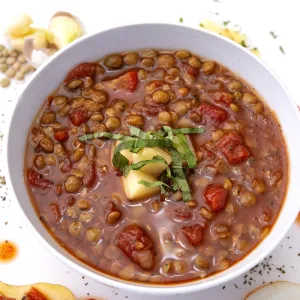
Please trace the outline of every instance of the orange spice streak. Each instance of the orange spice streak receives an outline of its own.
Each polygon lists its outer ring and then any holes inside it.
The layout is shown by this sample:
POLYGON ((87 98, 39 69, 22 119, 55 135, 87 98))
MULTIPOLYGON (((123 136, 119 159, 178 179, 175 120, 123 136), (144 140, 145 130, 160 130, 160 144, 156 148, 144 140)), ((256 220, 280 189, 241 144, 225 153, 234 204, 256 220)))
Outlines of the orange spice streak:
POLYGON ((297 217, 295 221, 296 224, 300 226, 300 212, 299 212, 297 217))
POLYGON ((13 243, 6 240, 6 241, 0 243, 0 262, 7 262, 13 260, 16 256, 18 251, 17 247, 13 243))

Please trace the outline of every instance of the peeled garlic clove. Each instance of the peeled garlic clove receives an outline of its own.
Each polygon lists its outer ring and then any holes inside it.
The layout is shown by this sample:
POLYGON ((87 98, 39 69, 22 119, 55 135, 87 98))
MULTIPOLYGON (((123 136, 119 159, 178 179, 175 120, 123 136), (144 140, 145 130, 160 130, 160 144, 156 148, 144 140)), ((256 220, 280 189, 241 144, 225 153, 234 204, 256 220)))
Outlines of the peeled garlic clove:
POLYGON ((10 37, 10 41, 9 41, 12 48, 21 52, 25 51, 25 45, 27 40, 32 40, 33 42, 33 47, 34 49, 38 49, 47 48, 48 44, 48 42, 47 38, 48 34, 47 30, 40 28, 34 28, 36 29, 31 29, 31 30, 30 34, 20 37, 10 37))
POLYGON ((33 39, 33 45, 34 49, 38 49, 47 48, 48 44, 47 37, 47 30, 42 28, 35 28, 32 34, 26 36, 25 39, 33 39))
POLYGON ((59 12, 54 15, 51 20, 49 26, 49 31, 53 36, 49 36, 50 40, 59 50, 64 47, 76 39, 83 35, 83 28, 81 22, 77 18, 70 14, 65 12, 59 12))
POLYGON ((45 48, 39 49, 35 49, 34 44, 34 40, 29 38, 25 40, 24 47, 24 55, 29 64, 30 64, 35 68, 37 68, 50 58, 49 57, 57 50, 45 48))
POLYGON ((291 300, 299 300, 300 298, 300 285, 298 284, 286 281, 278 281, 264 285, 261 286, 256 289, 248 294, 245 298, 245 300, 265 300, 269 299, 276 300, 286 299, 291 300))
POLYGON ((33 22, 32 18, 29 15, 25 14, 21 14, 21 15, 14 17, 11 22, 6 31, 6 34, 11 36, 20 37, 21 37, 30 33, 32 30, 30 27, 30 26, 33 22))
POLYGON ((25 41, 24 38, 11 38, 9 42, 11 46, 13 49, 18 51, 23 52, 24 46, 25 41))

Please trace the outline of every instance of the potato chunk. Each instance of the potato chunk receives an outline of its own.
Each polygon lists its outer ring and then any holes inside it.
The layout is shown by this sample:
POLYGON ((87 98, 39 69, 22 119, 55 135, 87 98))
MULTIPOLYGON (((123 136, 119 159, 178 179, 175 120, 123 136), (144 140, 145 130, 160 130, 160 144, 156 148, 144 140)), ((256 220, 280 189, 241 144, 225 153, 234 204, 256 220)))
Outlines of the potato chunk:
MULTIPOLYGON (((164 158, 168 164, 170 164, 172 160, 170 154, 166 151, 159 148, 153 147, 155 148, 150 148, 146 147, 141 150, 135 155, 133 157, 133 163, 136 163, 143 160, 150 160, 155 156, 160 156, 164 158)), ((146 165, 139 170, 150 175, 154 177, 157 177, 162 174, 165 170, 167 166, 163 163, 152 163, 146 165)))
POLYGON ((149 188, 139 183, 139 181, 144 180, 151 183, 157 180, 156 179, 156 178, 143 172, 139 170, 130 170, 127 176, 126 177, 122 176, 125 192, 128 199, 129 200, 134 201, 139 200, 143 198, 150 197, 160 192, 160 188, 158 187, 153 188, 149 188))

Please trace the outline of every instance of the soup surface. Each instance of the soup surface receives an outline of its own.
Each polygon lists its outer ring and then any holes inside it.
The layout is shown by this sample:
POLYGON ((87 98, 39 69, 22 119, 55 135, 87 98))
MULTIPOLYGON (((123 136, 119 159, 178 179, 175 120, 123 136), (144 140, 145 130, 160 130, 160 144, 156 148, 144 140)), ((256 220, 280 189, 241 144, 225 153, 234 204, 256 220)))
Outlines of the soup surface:
POLYGON ((279 124, 267 106, 255 95, 254 90, 229 70, 216 62, 206 60, 183 50, 173 51, 161 51, 148 49, 143 51, 109 55, 98 62, 80 64, 68 73, 60 87, 47 98, 30 129, 25 160, 25 178, 31 198, 41 220, 61 246, 86 263, 103 272, 128 280, 168 283, 198 279, 226 269, 249 253, 269 232, 276 219, 284 198, 287 182, 287 155, 279 124))

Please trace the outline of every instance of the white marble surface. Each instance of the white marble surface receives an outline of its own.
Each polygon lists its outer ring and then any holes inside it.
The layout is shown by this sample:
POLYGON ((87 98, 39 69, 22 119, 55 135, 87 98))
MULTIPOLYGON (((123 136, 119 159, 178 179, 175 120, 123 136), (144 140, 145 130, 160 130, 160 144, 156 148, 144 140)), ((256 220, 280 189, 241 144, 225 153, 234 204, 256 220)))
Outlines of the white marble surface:
MULTIPOLYGON (((250 37, 254 45, 258 47, 261 52, 261 57, 279 76, 284 82, 299 105, 300 101, 298 96, 300 60, 298 51, 299 47, 297 25, 297 1, 291 0, 242 0, 165 1, 91 1, 87 0, 83 1, 30 1, 8 1, 0 8, 0 31, 4 31, 5 27, 12 16, 24 12, 31 14, 37 25, 46 26, 50 17, 54 12, 62 10, 72 12, 81 18, 89 33, 115 26, 126 24, 152 22, 170 23, 179 24, 179 18, 183 18, 183 25, 197 27, 202 20, 207 18, 224 21, 231 20, 231 24, 239 24, 244 32, 250 37), (270 31, 274 31, 278 35, 278 39, 271 38, 270 31), (285 50, 285 56, 279 49, 280 44, 285 50)), ((6 195, 7 187, 0 184, 0 241, 5 240, 15 241, 19 248, 19 254, 15 260, 8 264, 0 264, 0 280, 13 284, 25 284, 33 282, 44 281, 66 285, 74 292, 79 299, 96 298, 113 299, 150 300, 154 298, 149 295, 136 295, 104 286, 68 268, 55 258, 35 240, 22 218, 15 207, 15 199, 9 199, 6 195)), ((300 228, 295 224, 282 242, 266 261, 260 264, 257 268, 230 282, 223 286, 219 286, 209 290, 187 295, 178 295, 173 299, 214 299, 231 300, 242 299, 249 291, 265 282, 280 280, 288 280, 300 283, 300 240, 300 228), (277 269, 282 267, 285 273, 277 269)), ((0 89, 0 133, 5 135, 5 128, 23 87, 24 82, 12 84, 8 89, 0 89)), ((0 160, 0 175, 3 175, 3 164, 0 160)), ((155 297, 156 300, 168 298, 166 297, 155 297)), ((0 151, 3 145, 0 140, 0 151)))

